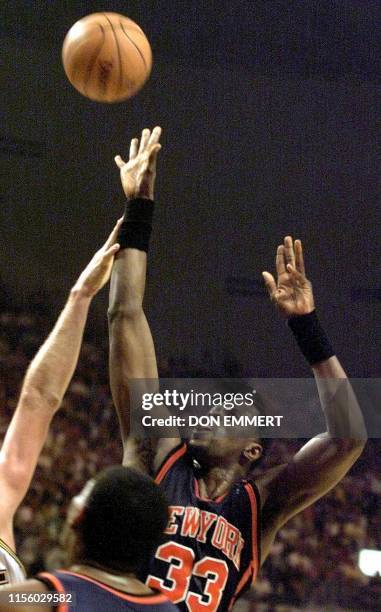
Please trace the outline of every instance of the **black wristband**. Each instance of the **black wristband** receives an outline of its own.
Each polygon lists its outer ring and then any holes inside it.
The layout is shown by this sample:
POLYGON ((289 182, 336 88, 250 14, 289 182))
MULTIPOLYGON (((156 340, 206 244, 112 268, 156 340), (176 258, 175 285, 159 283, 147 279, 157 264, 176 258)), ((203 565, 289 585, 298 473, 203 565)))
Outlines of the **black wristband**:
POLYGON ((143 251, 148 252, 149 244, 152 228, 152 222, 154 206, 154 201, 144 198, 135 198, 127 202, 123 222, 120 228, 117 240, 120 245, 120 249, 131 248, 135 248, 143 251))
POLYGON ((335 354, 331 345, 320 323, 315 310, 310 313, 303 315, 292 317, 288 319, 288 324, 294 335, 303 354, 311 366, 320 362, 328 359, 335 354))

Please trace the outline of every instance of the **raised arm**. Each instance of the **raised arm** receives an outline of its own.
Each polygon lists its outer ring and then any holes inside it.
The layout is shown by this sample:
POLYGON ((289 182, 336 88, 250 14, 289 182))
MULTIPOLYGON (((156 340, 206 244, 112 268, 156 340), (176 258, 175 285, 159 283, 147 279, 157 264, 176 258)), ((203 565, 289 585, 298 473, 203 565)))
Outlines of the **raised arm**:
POLYGON ((366 429, 359 405, 345 373, 333 351, 316 315, 311 283, 306 279, 301 241, 297 240, 293 243, 292 238, 288 236, 284 240, 284 244, 278 247, 276 260, 277 282, 269 272, 262 273, 269 292, 270 297, 281 313, 288 318, 288 322, 301 350, 311 366, 316 381, 327 428, 326 432, 312 439, 295 455, 290 463, 274 471, 274 475, 264 487, 263 494, 264 504, 263 508, 265 528, 263 544, 265 556, 278 529, 290 518, 324 495, 341 480, 362 452, 366 441, 366 429))
POLYGON ((120 246, 114 242, 121 222, 118 222, 104 246, 96 253, 71 290, 67 302, 52 331, 30 364, 23 383, 17 407, 6 434, 0 453, 0 538, 14 549, 13 528, 13 516, 27 491, 48 432, 49 425, 62 400, 76 366, 89 307, 93 297, 107 281, 110 275, 114 255, 120 246))
POLYGON ((127 199, 125 216, 118 240, 121 248, 115 259, 111 278, 109 308, 110 360, 110 381, 113 400, 118 413, 124 450, 123 464, 148 472, 155 466, 169 449, 178 443, 179 439, 160 440, 158 445, 152 440, 139 438, 130 436, 130 427, 131 405, 130 399, 131 383, 132 379, 143 379, 151 381, 148 391, 156 391, 158 374, 154 345, 151 333, 143 308, 147 263, 147 253, 152 221, 155 176, 157 155, 161 147, 159 143, 161 128, 156 126, 152 132, 147 129, 143 130, 140 141, 136 137, 131 141, 129 161, 125 163, 119 155, 114 159, 120 170, 122 186, 127 199))

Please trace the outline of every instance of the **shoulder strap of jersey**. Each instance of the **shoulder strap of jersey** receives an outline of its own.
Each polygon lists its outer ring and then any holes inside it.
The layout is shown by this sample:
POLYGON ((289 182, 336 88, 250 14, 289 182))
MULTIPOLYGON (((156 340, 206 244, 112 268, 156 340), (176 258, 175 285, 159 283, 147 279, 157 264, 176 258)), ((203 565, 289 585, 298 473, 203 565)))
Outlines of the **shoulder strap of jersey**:
POLYGON ((255 579, 260 567, 261 563, 261 505, 260 494, 257 486, 253 480, 249 480, 245 482, 244 486, 248 494, 249 499, 252 511, 252 528, 253 556, 254 572, 253 581, 255 579))
POLYGON ((168 454, 164 459, 161 465, 157 471, 155 477, 155 483, 160 484, 170 469, 178 460, 186 454, 187 450, 187 446, 185 442, 184 442, 174 447, 168 454))
POLYGON ((230 602, 228 610, 230 611, 243 589, 250 583, 254 582, 258 573, 260 566, 260 536, 261 532, 260 517, 260 508, 261 510, 260 495, 257 486, 252 480, 243 481, 243 485, 247 493, 251 509, 252 541, 252 561, 242 576, 238 584, 235 592, 230 602))

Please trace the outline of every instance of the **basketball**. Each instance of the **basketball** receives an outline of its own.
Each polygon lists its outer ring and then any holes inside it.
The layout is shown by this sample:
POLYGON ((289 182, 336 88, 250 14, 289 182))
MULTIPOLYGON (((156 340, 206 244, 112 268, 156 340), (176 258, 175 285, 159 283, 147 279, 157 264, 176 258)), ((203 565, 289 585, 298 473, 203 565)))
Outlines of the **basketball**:
POLYGON ((62 59, 65 72, 71 84, 83 95, 98 102, 111 103, 125 100, 136 94, 142 87, 150 74, 152 65, 152 54, 150 44, 141 28, 132 20, 120 14, 109 12, 91 14, 77 21, 68 32, 64 40, 62 51, 62 59))

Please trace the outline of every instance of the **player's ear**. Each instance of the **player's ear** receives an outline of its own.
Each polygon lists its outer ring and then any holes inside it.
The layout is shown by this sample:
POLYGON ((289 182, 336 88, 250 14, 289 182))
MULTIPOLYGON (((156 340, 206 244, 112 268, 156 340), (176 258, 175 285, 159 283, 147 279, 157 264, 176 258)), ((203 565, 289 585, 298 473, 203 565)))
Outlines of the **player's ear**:
POLYGON ((247 461, 252 462, 253 462, 259 459, 262 455, 263 449, 262 445, 258 442, 250 442, 245 448, 243 451, 243 455, 247 461))

